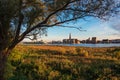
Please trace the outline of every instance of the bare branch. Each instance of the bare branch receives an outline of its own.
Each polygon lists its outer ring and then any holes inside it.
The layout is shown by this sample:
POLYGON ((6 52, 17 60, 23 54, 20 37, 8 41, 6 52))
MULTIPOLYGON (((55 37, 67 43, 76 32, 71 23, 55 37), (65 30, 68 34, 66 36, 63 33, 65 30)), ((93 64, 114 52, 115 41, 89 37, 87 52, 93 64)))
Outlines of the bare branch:
POLYGON ((24 37, 27 38, 33 41, 33 40, 37 40, 37 37, 33 36, 33 38, 27 37, 28 36, 24 37))
POLYGON ((80 31, 85 31, 87 30, 82 30, 81 27, 80 27, 68 26, 61 25, 57 25, 57 26, 62 27, 70 28, 74 28, 80 31))
POLYGON ((85 14, 84 16, 82 16, 70 19, 63 21, 57 22, 53 24, 52 24, 48 26, 53 26, 61 24, 72 21, 77 20, 86 16, 85 14))

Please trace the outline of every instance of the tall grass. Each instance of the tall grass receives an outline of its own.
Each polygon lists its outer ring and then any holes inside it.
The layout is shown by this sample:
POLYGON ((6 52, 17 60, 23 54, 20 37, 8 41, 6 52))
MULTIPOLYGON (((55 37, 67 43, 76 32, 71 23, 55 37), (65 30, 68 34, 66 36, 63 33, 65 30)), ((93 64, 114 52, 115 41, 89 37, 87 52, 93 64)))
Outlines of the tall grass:
POLYGON ((77 47, 59 46, 23 46, 19 45, 14 49, 12 53, 9 57, 8 62, 6 65, 6 74, 5 76, 7 80, 120 80, 120 58, 118 57, 120 52, 120 48, 95 48, 77 47))

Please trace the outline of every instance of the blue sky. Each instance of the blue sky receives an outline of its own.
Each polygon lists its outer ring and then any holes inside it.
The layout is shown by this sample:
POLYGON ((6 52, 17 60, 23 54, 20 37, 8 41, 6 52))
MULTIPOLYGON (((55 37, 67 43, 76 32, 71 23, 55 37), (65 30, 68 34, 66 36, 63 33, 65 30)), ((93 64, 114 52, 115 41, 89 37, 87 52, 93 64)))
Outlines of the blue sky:
POLYGON ((104 39, 120 39, 120 25, 119 27, 120 21, 118 17, 116 17, 109 20, 111 21, 107 21, 101 20, 97 18, 89 17, 84 18, 86 19, 81 19, 76 22, 71 22, 68 24, 64 24, 68 26, 82 27, 83 30, 87 30, 85 31, 80 31, 76 29, 72 28, 68 28, 58 27, 56 26, 48 29, 48 31, 47 36, 42 36, 41 39, 38 40, 42 40, 47 41, 57 40, 61 40, 67 38, 68 38, 70 32, 72 34, 72 38, 76 38, 80 40, 82 40, 86 39, 90 37, 97 37, 99 40, 104 39))
MULTIPOLYGON (((120 13, 117 13, 119 14, 113 17, 109 17, 109 21, 100 20, 100 19, 92 17, 87 17, 83 19, 81 19, 76 22, 70 22, 69 24, 65 24, 63 25, 78 27, 82 27, 83 30, 87 30, 85 31, 80 31, 76 29, 72 28, 59 27, 55 26, 54 27, 48 28, 47 32, 47 36, 43 36, 37 40, 40 41, 38 40, 48 41, 46 42, 54 40, 56 41, 59 40, 63 41, 62 40, 67 38, 69 37, 69 33, 70 33, 72 34, 72 38, 76 38, 80 40, 84 40, 92 37, 97 37, 98 40, 107 39, 120 39, 120 13)), ((120 0, 114 0, 116 1, 116 5, 120 3, 120 0)), ((25 41, 27 40, 28 42, 28 39, 24 39, 25 41)), ((118 10, 120 9, 119 7, 118 10)))
POLYGON ((74 28, 68 28, 55 26, 50 28, 48 28, 47 32, 47 36, 40 36, 42 37, 38 39, 38 41, 41 40, 46 41, 48 42, 53 40, 57 41, 58 40, 62 41, 62 40, 67 38, 69 37, 69 33, 71 33, 72 37, 72 38, 76 38, 80 40, 84 40, 92 37, 97 37, 98 40, 107 39, 120 39, 120 16, 117 16, 115 17, 109 19, 111 20, 107 21, 101 20, 97 18, 91 17, 87 17, 83 19, 81 19, 76 22, 70 22, 69 24, 65 24, 63 25, 78 27, 82 27, 82 30, 87 30, 85 31, 80 31, 74 28))

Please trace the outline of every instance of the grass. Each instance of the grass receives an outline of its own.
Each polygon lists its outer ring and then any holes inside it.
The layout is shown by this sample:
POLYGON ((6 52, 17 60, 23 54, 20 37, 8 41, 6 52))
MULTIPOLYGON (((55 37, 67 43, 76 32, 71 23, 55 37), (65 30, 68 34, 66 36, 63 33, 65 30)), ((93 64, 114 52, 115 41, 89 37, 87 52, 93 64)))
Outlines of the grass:
POLYGON ((9 57, 6 69, 6 74, 5 76, 7 80, 120 80, 120 48, 110 47, 112 48, 96 48, 78 47, 59 46, 28 46, 18 45, 13 51, 11 55, 9 57))

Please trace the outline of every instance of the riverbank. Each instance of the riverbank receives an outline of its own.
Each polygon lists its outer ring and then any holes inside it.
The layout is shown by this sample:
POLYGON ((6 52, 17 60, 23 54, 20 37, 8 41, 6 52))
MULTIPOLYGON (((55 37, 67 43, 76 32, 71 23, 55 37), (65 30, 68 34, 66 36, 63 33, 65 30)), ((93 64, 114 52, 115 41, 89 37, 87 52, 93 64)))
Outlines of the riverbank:
POLYGON ((119 47, 101 48, 82 47, 68 46, 31 46, 19 45, 13 50, 12 55, 9 56, 8 62, 6 70, 6 75, 5 75, 7 80, 107 80, 105 79, 114 80, 119 80, 120 78, 120 49, 119 47))

